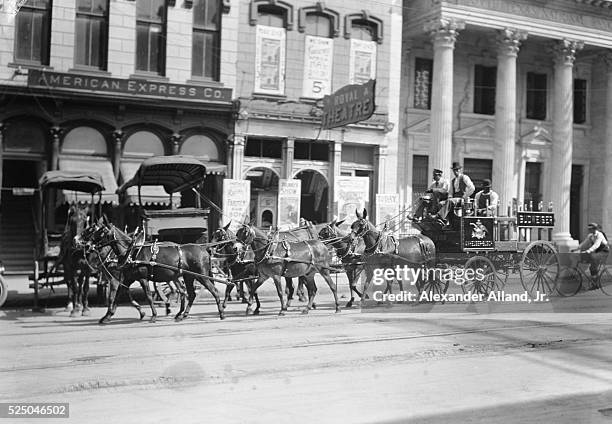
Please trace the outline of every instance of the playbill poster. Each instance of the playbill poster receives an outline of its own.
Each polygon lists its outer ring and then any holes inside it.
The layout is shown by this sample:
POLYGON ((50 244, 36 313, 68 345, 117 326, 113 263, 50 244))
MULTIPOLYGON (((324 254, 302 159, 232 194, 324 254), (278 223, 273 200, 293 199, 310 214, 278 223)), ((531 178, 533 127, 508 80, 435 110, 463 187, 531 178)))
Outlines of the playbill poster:
POLYGON ((304 75, 303 86, 303 97, 310 98, 322 98, 323 96, 331 93, 332 77, 333 49, 333 39, 331 38, 305 35, 305 42, 304 75))
POLYGON ((255 85, 255 93, 276 94, 280 95, 284 94, 285 70, 285 51, 286 37, 284 28, 271 27, 260 25, 257 26, 256 41, 255 85))
POLYGON ((366 41, 355 39, 351 39, 350 54, 350 59, 349 78, 350 84, 362 84, 367 82, 371 79, 376 79, 376 58, 377 46, 375 41, 366 41))
POLYGON ((278 224, 279 230, 286 230, 298 227, 300 219, 301 182, 299 179, 280 179, 279 184, 278 209, 278 224))
POLYGON ((395 193, 393 194, 376 194, 376 221, 377 225, 381 225, 387 222, 387 228, 392 231, 396 231, 397 227, 396 223, 399 221, 399 195, 395 193))
POLYGON ((338 204, 338 220, 345 220, 346 224, 351 223, 356 220, 356 216, 355 212, 357 209, 360 213, 369 205, 369 177, 357 177, 341 176, 336 179, 336 197, 338 204))
POLYGON ((231 221, 230 230, 237 231, 241 224, 249 222, 250 216, 250 180, 243 180, 223 179, 223 226, 231 221))

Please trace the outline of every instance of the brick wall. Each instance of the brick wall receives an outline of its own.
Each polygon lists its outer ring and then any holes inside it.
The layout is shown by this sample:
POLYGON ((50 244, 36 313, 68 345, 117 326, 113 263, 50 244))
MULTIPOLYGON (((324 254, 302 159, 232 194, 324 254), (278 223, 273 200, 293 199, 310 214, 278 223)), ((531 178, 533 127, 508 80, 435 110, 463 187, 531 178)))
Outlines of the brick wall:
POLYGON ((55 71, 64 72, 72 68, 74 63, 75 31, 75 0, 54 0, 52 6, 51 44, 50 57, 50 65, 55 71))
POLYGON ((135 72, 136 20, 136 5, 135 1, 117 0, 110 3, 109 16, 108 68, 108 70, 115 78, 126 78, 135 72))

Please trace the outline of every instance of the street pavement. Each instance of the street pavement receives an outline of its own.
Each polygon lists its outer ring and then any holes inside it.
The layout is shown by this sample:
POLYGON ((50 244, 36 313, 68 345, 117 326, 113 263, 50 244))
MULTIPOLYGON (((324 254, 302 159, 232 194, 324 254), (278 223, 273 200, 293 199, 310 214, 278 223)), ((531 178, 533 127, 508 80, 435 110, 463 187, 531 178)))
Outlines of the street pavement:
MULTIPOLYGON (((90 317, 71 318, 62 308, 63 295, 50 295, 45 313, 33 313, 29 308, 12 304, 0 310, 0 357, 0 399, 4 402, 70 402, 70 419, 56 422, 118 423, 205 422, 251 423, 412 422, 434 423, 497 422, 536 423, 595 423, 612 421, 612 314, 550 311, 530 314, 529 309, 499 313, 477 303, 449 313, 420 312, 383 303, 364 313, 357 307, 335 314, 329 291, 320 283, 316 309, 303 316, 301 303, 295 303, 285 316, 278 317, 279 303, 271 282, 264 284, 262 313, 258 316, 245 316, 243 303, 228 303, 226 320, 220 321, 210 295, 201 291, 189 319, 180 323, 162 315, 155 324, 139 320, 135 309, 122 304, 110 325, 97 325, 105 309, 95 306, 90 317)), ((566 311, 585 311, 590 304, 612 311, 612 299, 597 292, 583 292, 566 301, 566 311)), ((338 282, 343 306, 347 299, 348 287, 342 279, 338 282)), ((517 280, 511 280, 507 288, 516 289, 517 280)), ((21 418, 18 422, 41 422, 21 418)))

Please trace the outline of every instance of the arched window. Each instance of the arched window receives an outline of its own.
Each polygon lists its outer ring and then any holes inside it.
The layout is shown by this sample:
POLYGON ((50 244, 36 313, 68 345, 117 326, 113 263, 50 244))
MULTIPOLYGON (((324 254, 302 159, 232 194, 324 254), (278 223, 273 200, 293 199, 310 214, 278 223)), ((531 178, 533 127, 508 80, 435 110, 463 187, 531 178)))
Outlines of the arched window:
POLYGON ((377 54, 377 43, 382 43, 383 35, 383 24, 382 20, 372 16, 366 11, 362 11, 362 13, 356 14, 350 14, 345 17, 345 37, 351 40, 350 54, 349 82, 352 84, 361 84, 376 78, 377 54))
POLYGON ((215 142, 210 138, 204 135, 194 135, 189 137, 182 143, 180 151, 181 154, 194 156, 206 161, 221 162, 222 160, 219 150, 215 142))
POLYGON ((139 131, 134 133, 127 139, 123 150, 124 152, 124 156, 139 157, 145 157, 163 155, 165 154, 164 144, 160 138, 155 134, 149 131, 139 131))
POLYGON ((251 0, 250 7, 250 18, 249 22, 251 26, 260 25, 284 28, 288 30, 293 30, 293 7, 291 4, 278 0, 251 0))
POLYGON ((61 149, 61 152, 65 154, 80 154, 93 155, 108 156, 108 147, 104 136, 97 130, 90 127, 83 126, 79 127, 76 127, 68 132, 64 138, 61 149))
POLYGON ((3 144, 4 151, 20 152, 41 155, 45 154, 45 146, 47 142, 48 132, 46 128, 37 121, 29 119, 12 121, 7 125, 4 133, 3 144))

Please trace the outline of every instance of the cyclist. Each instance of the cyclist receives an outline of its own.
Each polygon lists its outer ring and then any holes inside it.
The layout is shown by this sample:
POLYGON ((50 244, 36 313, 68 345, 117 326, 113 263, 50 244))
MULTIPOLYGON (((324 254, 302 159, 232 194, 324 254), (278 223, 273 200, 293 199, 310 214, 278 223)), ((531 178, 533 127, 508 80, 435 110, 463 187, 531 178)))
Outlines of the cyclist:
POLYGON ((590 264, 590 270, 591 276, 595 279, 597 275, 600 265, 606 261, 609 251, 609 242, 597 223, 591 223, 587 225, 589 233, 585 240, 580 244, 581 261, 590 264))

